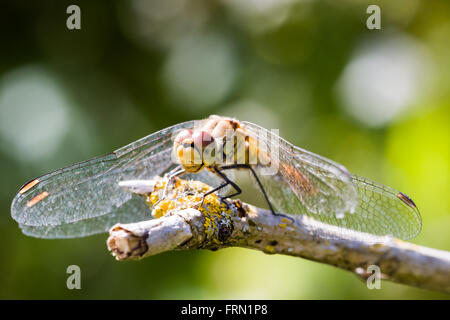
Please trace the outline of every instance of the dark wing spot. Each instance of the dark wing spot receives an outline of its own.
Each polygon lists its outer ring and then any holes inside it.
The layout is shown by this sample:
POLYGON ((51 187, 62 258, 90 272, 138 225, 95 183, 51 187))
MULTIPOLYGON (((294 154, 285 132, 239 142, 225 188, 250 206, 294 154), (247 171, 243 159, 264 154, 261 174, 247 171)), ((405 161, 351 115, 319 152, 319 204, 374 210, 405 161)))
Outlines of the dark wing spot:
POLYGON ((408 196, 401 192, 400 191, 397 195, 397 197, 401 200, 406 204, 412 208, 416 208, 416 206, 412 199, 408 197, 408 196))

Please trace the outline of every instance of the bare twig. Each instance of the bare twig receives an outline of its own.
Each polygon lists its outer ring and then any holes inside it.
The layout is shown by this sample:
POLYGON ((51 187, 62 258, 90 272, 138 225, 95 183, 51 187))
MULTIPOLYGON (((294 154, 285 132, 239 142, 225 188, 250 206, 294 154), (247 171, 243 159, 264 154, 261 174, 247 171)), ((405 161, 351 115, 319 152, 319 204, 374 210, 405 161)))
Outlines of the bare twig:
MULTIPOLYGON (((272 215, 270 211, 261 209, 235 201, 226 206, 222 205, 214 194, 207 197, 202 206, 198 205, 202 195, 208 187, 198 182, 179 180, 168 200, 161 201, 154 209, 154 214, 162 217, 153 220, 129 224, 117 224, 111 230, 107 243, 109 249, 118 260, 141 258, 169 250, 216 249, 235 246, 255 249, 271 254, 283 254, 300 257, 332 265, 352 272, 364 279, 372 274, 366 271, 371 264, 380 267, 383 279, 404 284, 450 293, 450 252, 442 251, 412 244, 390 237, 381 237, 355 231, 346 230, 319 222, 303 215, 296 216, 294 222, 288 219, 272 215)), ((154 192, 146 194, 149 204, 156 203, 165 184, 155 187, 154 192)))

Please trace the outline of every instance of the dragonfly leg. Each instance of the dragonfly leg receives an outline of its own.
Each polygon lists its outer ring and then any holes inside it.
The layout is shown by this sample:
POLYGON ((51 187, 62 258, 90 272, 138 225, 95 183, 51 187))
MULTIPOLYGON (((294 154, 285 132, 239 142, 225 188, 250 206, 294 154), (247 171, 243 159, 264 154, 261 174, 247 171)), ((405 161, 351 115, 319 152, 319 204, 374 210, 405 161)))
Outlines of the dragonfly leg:
POLYGON ((228 209, 229 208, 229 204, 226 200, 226 199, 236 195, 240 194, 242 191, 238 185, 227 177, 226 175, 216 168, 214 168, 215 173, 219 175, 225 182, 219 186, 211 190, 204 194, 202 202, 202 206, 204 200, 206 196, 215 192, 229 185, 230 185, 237 191, 233 194, 228 196, 225 196, 219 197, 220 201, 226 205, 228 209))
POLYGON ((177 175, 177 172, 184 172, 184 170, 181 165, 177 165, 177 166, 168 172, 164 174, 164 178, 168 178, 173 177, 177 175))
POLYGON ((226 182, 223 184, 222 184, 215 188, 211 190, 210 190, 203 195, 202 199, 201 206, 203 206, 204 200, 206 197, 207 196, 225 187, 230 183, 226 182))
POLYGON ((294 222, 293 218, 284 214, 279 213, 275 212, 271 203, 263 186, 261 182, 253 168, 250 165, 246 164, 235 164, 233 165, 229 165, 221 167, 222 170, 233 169, 237 169, 241 168, 250 170, 252 173, 268 205, 271 212, 274 216, 278 216, 286 218, 294 222))
POLYGON ((160 201, 164 200, 167 196, 167 192, 169 184, 171 184, 171 183, 175 177, 179 176, 185 173, 185 169, 180 166, 176 167, 164 175, 164 178, 168 180, 167 181, 163 191, 163 195, 154 205, 153 203, 153 207, 157 205, 160 201))
POLYGON ((230 198, 237 195, 241 194, 242 192, 241 188, 234 182, 231 180, 222 172, 217 168, 214 168, 214 171, 226 182, 225 185, 231 184, 230 185, 235 189, 236 192, 230 195, 222 197, 222 198, 227 199, 225 198, 230 198))

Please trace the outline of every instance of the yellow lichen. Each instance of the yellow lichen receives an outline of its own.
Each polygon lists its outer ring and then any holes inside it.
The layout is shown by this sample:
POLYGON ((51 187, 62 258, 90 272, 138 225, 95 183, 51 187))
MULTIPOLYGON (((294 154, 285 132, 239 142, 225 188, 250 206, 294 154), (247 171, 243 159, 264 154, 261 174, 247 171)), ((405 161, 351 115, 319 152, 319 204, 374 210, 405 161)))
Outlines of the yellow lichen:
POLYGON ((264 249, 265 252, 268 253, 274 253, 274 246, 270 245, 267 245, 264 249))
POLYGON ((146 197, 146 202, 148 206, 152 208, 152 213, 155 218, 159 218, 174 211, 178 211, 190 208, 197 208, 205 217, 204 227, 208 238, 218 233, 218 223, 223 224, 230 224, 229 219, 232 211, 223 203, 219 199, 216 194, 211 194, 205 197, 203 196, 211 187, 199 181, 190 181, 177 179, 173 185, 169 189, 164 199, 160 200, 163 195, 166 182, 157 183, 153 192, 146 197))
POLYGON ((369 249, 370 247, 370 251, 375 252, 379 251, 379 250, 385 246, 384 244, 380 243, 376 243, 372 245, 370 245, 369 249))

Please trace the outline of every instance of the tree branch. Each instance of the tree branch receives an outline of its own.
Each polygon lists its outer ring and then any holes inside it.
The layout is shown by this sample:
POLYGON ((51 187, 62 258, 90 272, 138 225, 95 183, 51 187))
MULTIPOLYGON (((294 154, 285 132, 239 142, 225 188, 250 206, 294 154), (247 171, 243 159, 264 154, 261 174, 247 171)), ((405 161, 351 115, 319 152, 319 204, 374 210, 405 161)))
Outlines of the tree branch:
POLYGON ((382 278, 391 281, 408 285, 450 293, 450 252, 433 249, 408 243, 388 236, 382 237, 340 228, 322 223, 303 215, 293 216, 294 222, 282 217, 272 215, 269 211, 235 201, 229 203, 228 208, 220 202, 215 194, 207 196, 200 207, 202 196, 209 187, 199 182, 193 181, 178 180, 168 197, 158 203, 166 182, 161 179, 159 184, 153 182, 154 190, 144 195, 149 205, 153 205, 153 213, 158 219, 128 224, 118 224, 112 227, 107 242, 108 247, 117 260, 138 259, 169 250, 216 249, 227 247, 241 247, 259 250, 269 254, 282 254, 300 257, 338 267, 352 272, 361 278, 366 279, 373 274, 366 271, 369 266, 375 265, 380 268, 382 278))

